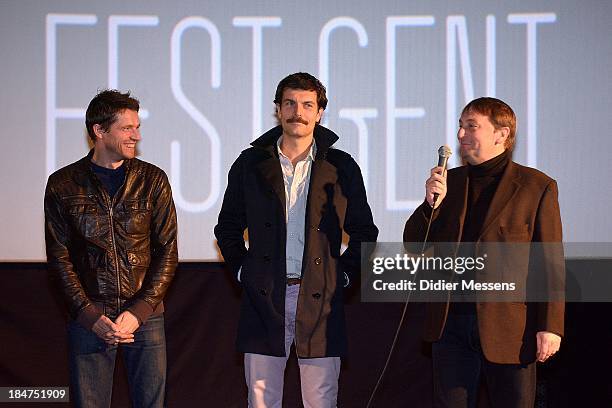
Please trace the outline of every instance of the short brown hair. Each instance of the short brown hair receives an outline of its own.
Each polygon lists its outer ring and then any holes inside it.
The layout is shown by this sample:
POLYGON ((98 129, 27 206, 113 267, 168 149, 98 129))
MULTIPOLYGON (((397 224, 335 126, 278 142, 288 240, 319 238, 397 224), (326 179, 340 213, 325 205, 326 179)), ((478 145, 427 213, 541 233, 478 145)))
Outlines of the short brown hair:
POLYGON ((510 106, 504 102, 496 98, 488 97, 482 97, 473 100, 466 105, 462 111, 462 115, 469 111, 475 112, 488 117, 490 121, 497 130, 503 127, 508 127, 510 132, 504 146, 508 151, 512 151, 515 145, 516 123, 516 118, 515 114, 510 106))
POLYGON ((138 112, 139 110, 139 100, 130 96, 130 92, 122 93, 117 90, 103 90, 98 93, 91 101, 86 111, 86 127, 90 138, 95 142, 96 137, 92 127, 96 124, 100 125, 106 132, 110 127, 117 119, 117 114, 127 109, 138 112))
POLYGON ((325 110, 327 105, 326 89, 322 83, 316 78, 310 74, 302 72, 298 72, 290 75, 281 80, 278 85, 276 90, 274 102, 276 104, 281 104, 284 90, 288 88, 291 89, 296 89, 310 91, 315 91, 317 95, 317 107, 325 110))

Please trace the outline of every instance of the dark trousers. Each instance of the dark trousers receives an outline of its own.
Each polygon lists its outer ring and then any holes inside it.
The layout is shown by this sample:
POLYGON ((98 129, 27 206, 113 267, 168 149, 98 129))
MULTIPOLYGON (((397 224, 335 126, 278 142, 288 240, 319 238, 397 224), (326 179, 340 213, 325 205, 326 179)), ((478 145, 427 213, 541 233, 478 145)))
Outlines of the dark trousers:
POLYGON ((441 339, 432 344, 434 396, 434 408, 464 408, 476 406, 481 376, 484 378, 491 406, 495 408, 534 408, 536 377, 536 367, 535 363, 523 365, 519 364, 498 364, 487 361, 483 354, 480 343, 476 314, 456 314, 450 313, 447 320, 441 339))
POLYGON ((122 353, 126 367, 131 399, 133 407, 163 407, 164 403, 166 376, 166 350, 163 314, 151 318, 134 333, 134 343, 115 345, 108 345, 93 332, 84 328, 79 324, 73 321, 69 323, 68 328, 70 364, 71 401, 75 407, 110 407, 115 361, 118 347, 122 347, 122 353))

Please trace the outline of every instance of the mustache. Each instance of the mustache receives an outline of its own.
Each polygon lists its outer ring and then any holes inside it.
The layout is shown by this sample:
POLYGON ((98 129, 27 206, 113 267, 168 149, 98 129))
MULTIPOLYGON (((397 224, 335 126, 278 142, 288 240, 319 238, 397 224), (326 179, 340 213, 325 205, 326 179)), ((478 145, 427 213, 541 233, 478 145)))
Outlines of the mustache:
POLYGON ((308 122, 300 117, 294 117, 287 120, 288 123, 300 123, 304 125, 308 125, 308 122))

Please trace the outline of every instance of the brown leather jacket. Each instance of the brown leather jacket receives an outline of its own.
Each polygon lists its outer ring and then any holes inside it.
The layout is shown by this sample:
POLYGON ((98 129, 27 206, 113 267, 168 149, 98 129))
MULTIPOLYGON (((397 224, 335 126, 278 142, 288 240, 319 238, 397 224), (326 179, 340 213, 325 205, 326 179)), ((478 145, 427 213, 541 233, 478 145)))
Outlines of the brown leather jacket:
POLYGON ((46 251, 49 273, 60 289, 71 316, 89 329, 102 314, 113 319, 125 310, 130 310, 143 324, 151 314, 163 311, 162 300, 173 277, 178 262, 177 245, 177 219, 170 186, 166 174, 156 166, 137 159, 126 160, 126 177, 124 183, 112 199, 92 171, 90 164, 93 149, 88 156, 57 171, 49 177, 44 198, 46 251))

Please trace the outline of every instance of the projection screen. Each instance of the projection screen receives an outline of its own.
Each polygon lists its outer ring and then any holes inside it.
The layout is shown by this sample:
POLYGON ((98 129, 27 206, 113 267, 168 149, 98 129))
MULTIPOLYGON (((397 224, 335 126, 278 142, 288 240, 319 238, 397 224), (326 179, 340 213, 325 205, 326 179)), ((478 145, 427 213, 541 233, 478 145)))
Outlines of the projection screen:
POLYGON ((336 147, 348 151, 360 163, 381 241, 400 241, 405 220, 423 199, 425 179, 437 160, 437 147, 448 143, 455 151, 450 165, 457 166, 456 137, 458 115, 466 102, 477 96, 496 96, 508 102, 519 116, 515 161, 542 170, 558 181, 565 242, 612 242, 612 220, 605 209, 612 198, 608 141, 610 137, 612 42, 612 3, 600 1, 319 1, 299 2, 275 1, 4 1, 0 2, 0 42, 2 90, 0 116, 3 146, 0 150, 2 183, 0 257, 4 261, 38 261, 45 260, 42 201, 46 178, 51 172, 84 156, 89 148, 84 122, 84 110, 99 88, 130 90, 141 102, 142 139, 138 156, 163 168, 170 178, 179 218, 179 249, 181 260, 220 260, 213 233, 231 163, 254 138, 275 125, 273 97, 277 83, 288 74, 302 70, 316 75, 327 87, 330 101, 322 122, 341 135, 336 147))

